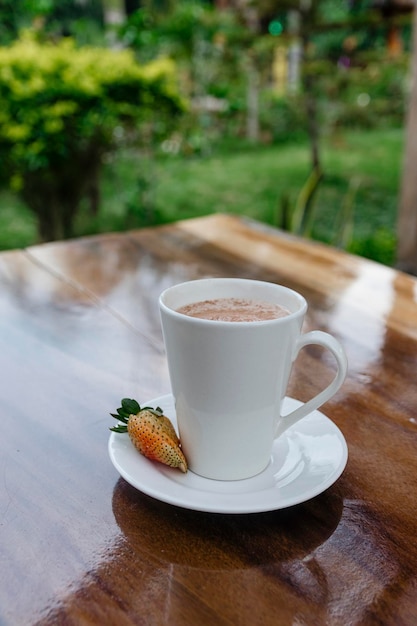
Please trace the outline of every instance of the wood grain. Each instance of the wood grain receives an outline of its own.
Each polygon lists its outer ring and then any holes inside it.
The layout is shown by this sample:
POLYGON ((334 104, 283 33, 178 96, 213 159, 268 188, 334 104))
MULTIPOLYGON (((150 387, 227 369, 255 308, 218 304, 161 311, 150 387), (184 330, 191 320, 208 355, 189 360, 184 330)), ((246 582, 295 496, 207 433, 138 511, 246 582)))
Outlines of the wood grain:
MULTIPOLYGON (((155 228, 54 243, 0 254, 0 407, 2 430, 0 441, 0 625, 175 625, 304 625, 415 624, 417 609, 417 547, 415 539, 417 506, 417 280, 407 275, 316 243, 301 240, 254 222, 225 215, 217 215, 155 228), (156 501, 130 487, 114 470, 107 455, 109 414, 126 395, 144 401, 170 391, 157 304, 159 292, 173 283, 206 276, 242 276, 278 282, 300 290, 310 303, 305 328, 331 331, 345 346, 349 360, 349 375, 343 387, 322 409, 344 432, 349 448, 348 466, 339 480, 322 495, 291 509, 255 515, 221 515, 188 511, 156 501)), ((290 382, 289 394, 306 401, 333 374, 333 362, 318 349, 305 349, 299 357, 290 382)))

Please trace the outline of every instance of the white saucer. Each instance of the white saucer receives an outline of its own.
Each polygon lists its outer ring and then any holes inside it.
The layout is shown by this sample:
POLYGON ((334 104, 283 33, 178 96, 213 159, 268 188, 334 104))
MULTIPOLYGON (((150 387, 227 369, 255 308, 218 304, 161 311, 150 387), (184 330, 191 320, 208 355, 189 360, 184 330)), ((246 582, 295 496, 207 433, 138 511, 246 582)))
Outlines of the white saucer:
MULTIPOLYGON (((219 513, 253 513, 281 509, 301 503, 323 492, 339 478, 345 467, 348 455, 346 441, 337 426, 319 411, 314 411, 283 434, 274 444, 270 463, 264 471, 253 478, 235 481, 220 481, 203 478, 188 470, 186 474, 145 458, 134 448, 127 434, 111 433, 108 446, 111 461, 122 477, 134 487, 142 492, 159 500, 188 509, 219 513)), ((173 396, 166 395, 147 402, 147 406, 160 406, 177 428, 173 396)), ((283 414, 288 413, 303 403, 285 397, 283 414)))

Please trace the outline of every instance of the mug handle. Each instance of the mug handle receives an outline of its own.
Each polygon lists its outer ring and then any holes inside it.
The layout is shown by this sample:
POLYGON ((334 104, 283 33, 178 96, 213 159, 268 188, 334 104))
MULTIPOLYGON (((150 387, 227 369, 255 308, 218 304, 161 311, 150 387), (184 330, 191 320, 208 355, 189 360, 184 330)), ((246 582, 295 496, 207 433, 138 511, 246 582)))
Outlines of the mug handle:
POLYGON ((303 347, 313 344, 321 346, 328 349, 336 359, 337 367, 337 372, 331 383, 323 390, 307 402, 287 415, 280 416, 275 433, 275 439, 298 421, 318 408, 333 396, 341 386, 346 376, 347 370, 347 358, 344 350, 338 340, 328 333, 321 331, 311 331, 300 336, 295 347, 294 362, 303 347))

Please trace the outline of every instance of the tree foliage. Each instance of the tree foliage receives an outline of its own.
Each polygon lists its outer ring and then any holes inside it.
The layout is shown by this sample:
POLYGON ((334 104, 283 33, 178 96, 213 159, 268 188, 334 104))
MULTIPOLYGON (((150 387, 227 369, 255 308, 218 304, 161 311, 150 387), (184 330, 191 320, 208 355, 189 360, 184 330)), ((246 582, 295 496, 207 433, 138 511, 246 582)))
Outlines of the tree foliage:
POLYGON ((60 0, 56 3, 52 0, 0 0, 0 42, 5 45, 17 38, 22 30, 29 28, 41 29, 44 33, 54 37, 67 36, 76 37, 86 43, 90 40, 99 38, 103 28, 103 8, 101 0, 84 0, 80 2, 73 0, 60 0))
POLYGON ((42 240, 62 238, 72 235, 73 223, 81 199, 97 188, 103 156, 123 141, 139 142, 144 128, 152 127, 152 131, 164 135, 183 105, 176 88, 174 64, 165 58, 139 66, 131 52, 89 47, 76 48, 71 40, 62 40, 58 43, 39 43, 31 37, 24 37, 8 47, 0 48, 0 138, 1 182, 10 184, 36 214, 39 222, 39 235, 42 240))

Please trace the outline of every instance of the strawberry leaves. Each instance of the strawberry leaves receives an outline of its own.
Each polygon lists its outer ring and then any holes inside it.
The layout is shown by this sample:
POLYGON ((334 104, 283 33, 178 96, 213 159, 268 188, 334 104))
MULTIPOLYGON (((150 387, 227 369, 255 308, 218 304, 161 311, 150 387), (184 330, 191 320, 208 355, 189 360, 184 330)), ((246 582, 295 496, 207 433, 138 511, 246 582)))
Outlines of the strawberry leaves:
POLYGON ((142 411, 148 410, 153 413, 157 416, 162 416, 164 411, 159 407, 154 408, 150 407, 141 407, 137 401, 133 399, 125 398, 121 402, 122 406, 117 409, 117 413, 110 413, 110 415, 119 421, 124 423, 111 428, 110 429, 111 431, 119 433, 123 433, 127 432, 127 424, 129 420, 130 415, 136 415, 142 411))

